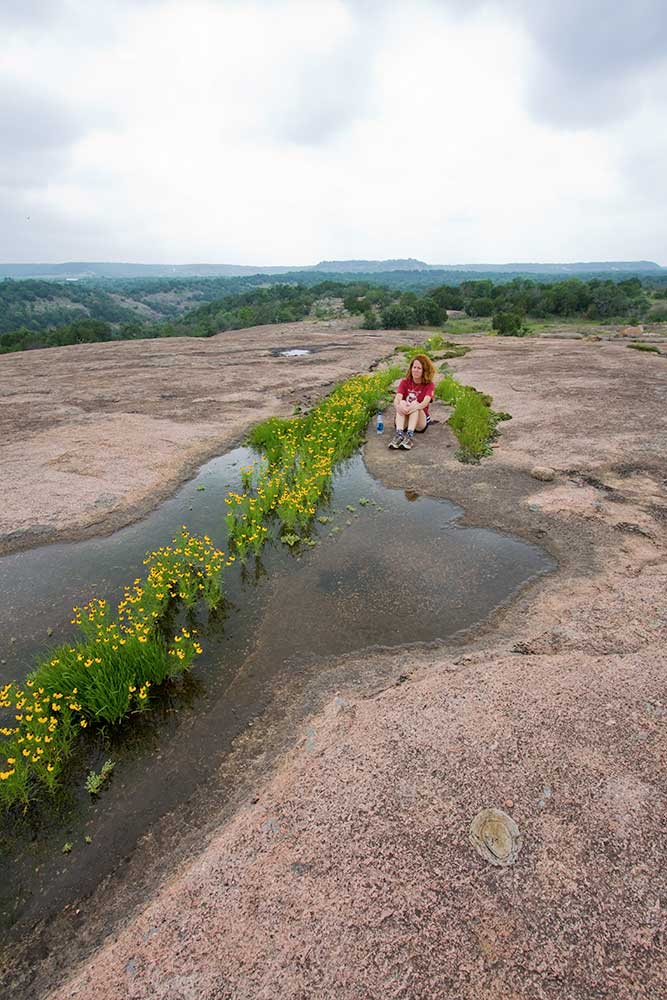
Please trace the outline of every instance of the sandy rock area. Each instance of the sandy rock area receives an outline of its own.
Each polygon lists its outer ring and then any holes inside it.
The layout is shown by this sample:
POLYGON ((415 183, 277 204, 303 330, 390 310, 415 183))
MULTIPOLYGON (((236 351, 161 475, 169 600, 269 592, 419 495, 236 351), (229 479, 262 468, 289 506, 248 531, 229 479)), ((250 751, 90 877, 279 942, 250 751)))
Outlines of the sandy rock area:
MULTIPOLYGON (((492 456, 476 467, 458 463, 445 407, 434 406, 437 422, 409 453, 388 452, 385 438, 369 435, 364 457, 371 472, 390 486, 453 499, 465 509, 464 521, 511 532, 545 547, 559 561, 558 571, 529 588, 485 626, 454 646, 367 651, 340 661, 335 687, 323 685, 313 707, 288 715, 290 749, 238 778, 239 803, 217 821, 176 872, 145 849, 154 871, 140 905, 113 910, 114 880, 65 915, 47 946, 35 944, 33 994, 56 1000, 261 1000, 420 998, 487 1000, 654 1000, 667 995, 667 884, 664 830, 667 822, 667 370, 663 359, 604 342, 479 338, 465 338, 473 352, 451 363, 459 379, 493 395, 495 408, 510 412, 492 456), (524 844, 512 867, 495 867, 482 860, 468 841, 470 823, 481 808, 500 808, 515 820, 524 844), (529 474, 537 466, 554 470, 553 481, 539 481, 529 474)), ((32 492, 16 467, 2 523, 6 545, 33 539, 36 521, 56 533, 110 528, 168 488, 200 456, 238 437, 250 418, 233 414, 246 393, 226 367, 264 352, 249 381, 264 386, 263 412, 285 412, 295 396, 370 364, 391 346, 391 338, 335 329, 322 339, 363 338, 324 368, 316 355, 302 372, 267 359, 268 344, 310 342, 317 335, 305 326, 229 334, 207 341, 105 346, 83 380, 65 351, 42 352, 34 363, 44 384, 61 386, 35 427, 12 424, 2 446, 23 452, 32 492), (103 406, 106 391, 137 400, 137 425, 145 428, 143 451, 131 439, 105 455, 116 506, 105 516, 71 490, 66 508, 50 491, 33 492, 41 474, 56 475, 48 461, 70 449, 73 464, 96 450, 67 444, 74 430, 100 442, 111 415, 103 406), (193 399, 213 396, 212 372, 239 393, 226 426, 215 424, 203 403, 201 424, 186 413, 193 399), (194 369, 199 383, 177 414, 161 410, 160 393, 186 386, 194 369), (164 462, 142 473, 142 455, 152 448, 164 419, 164 462), (114 351, 126 366, 124 378, 108 376, 114 351)), ((28 357, 14 360, 2 383, 35 394, 28 357)))

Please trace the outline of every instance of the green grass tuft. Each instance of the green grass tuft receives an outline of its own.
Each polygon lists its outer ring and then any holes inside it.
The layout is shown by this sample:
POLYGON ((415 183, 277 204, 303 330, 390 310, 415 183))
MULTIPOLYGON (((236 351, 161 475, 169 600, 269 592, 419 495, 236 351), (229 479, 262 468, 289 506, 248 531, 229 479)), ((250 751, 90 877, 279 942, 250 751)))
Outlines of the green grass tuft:
POLYGON ((497 413, 491 409, 492 398, 487 394, 482 393, 470 386, 461 385, 451 376, 447 376, 437 384, 435 391, 436 398, 455 408, 448 421, 458 440, 460 446, 457 456, 462 461, 468 463, 478 463, 482 457, 491 455, 491 443, 497 436, 497 424, 502 420, 511 419, 511 415, 505 412, 497 413))
POLYGON ((192 628, 167 629, 167 617, 180 606, 191 608, 203 600, 211 610, 223 600, 221 577, 225 554, 214 548, 207 535, 201 540, 183 528, 172 544, 150 553, 145 561, 147 576, 127 588, 114 614, 106 601, 95 599, 81 609, 75 608, 73 622, 79 627, 79 639, 72 644, 61 645, 40 659, 23 686, 11 681, 0 689, 0 709, 8 710, 14 721, 1 729, 0 756, 5 756, 6 766, 0 766, 0 805, 27 804, 40 788, 54 792, 75 744, 85 728, 118 723, 129 715, 147 709, 152 691, 166 679, 186 671, 202 649, 192 628))
POLYGON ((113 761, 108 760, 103 764, 99 774, 91 770, 86 778, 85 787, 92 797, 99 794, 103 786, 113 772, 115 765, 113 761))
POLYGON ((663 354, 658 347, 654 345, 638 342, 626 344, 628 347, 635 350, 645 352, 659 354, 663 354))
POLYGON ((226 519, 231 544, 242 559, 250 552, 259 555, 268 537, 271 522, 277 520, 280 527, 280 538, 286 545, 296 544, 288 540, 304 532, 315 517, 318 505, 330 495, 332 474, 336 464, 350 456, 363 439, 370 417, 389 402, 391 386, 401 374, 401 369, 397 366, 369 375, 358 375, 339 385, 306 415, 286 419, 271 418, 254 427, 248 435, 248 443, 261 454, 261 458, 244 479, 242 493, 230 493, 225 501, 228 508, 226 519))

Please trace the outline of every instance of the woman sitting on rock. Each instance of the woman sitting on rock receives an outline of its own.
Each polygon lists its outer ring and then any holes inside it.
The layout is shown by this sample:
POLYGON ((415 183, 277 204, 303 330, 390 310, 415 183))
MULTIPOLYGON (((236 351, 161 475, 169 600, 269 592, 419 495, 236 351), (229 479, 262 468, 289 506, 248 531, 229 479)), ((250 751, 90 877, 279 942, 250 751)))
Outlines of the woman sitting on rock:
POLYGON ((435 388, 434 384, 435 370, 433 363, 426 355, 418 354, 412 359, 406 376, 399 384, 394 401, 396 432, 388 447, 392 449, 402 449, 409 450, 413 445, 415 432, 419 433, 424 432, 430 423, 429 406, 434 397, 435 388))

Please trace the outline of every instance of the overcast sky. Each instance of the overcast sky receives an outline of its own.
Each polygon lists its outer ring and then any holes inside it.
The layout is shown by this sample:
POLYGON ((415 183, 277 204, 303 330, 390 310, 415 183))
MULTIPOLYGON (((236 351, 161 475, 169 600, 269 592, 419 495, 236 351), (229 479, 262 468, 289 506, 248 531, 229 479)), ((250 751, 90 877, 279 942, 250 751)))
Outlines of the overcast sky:
POLYGON ((0 261, 110 260, 187 263, 301 264, 323 259, 417 257, 432 263, 653 259, 667 266, 667 2, 658 0, 335 0, 0 0, 0 261))

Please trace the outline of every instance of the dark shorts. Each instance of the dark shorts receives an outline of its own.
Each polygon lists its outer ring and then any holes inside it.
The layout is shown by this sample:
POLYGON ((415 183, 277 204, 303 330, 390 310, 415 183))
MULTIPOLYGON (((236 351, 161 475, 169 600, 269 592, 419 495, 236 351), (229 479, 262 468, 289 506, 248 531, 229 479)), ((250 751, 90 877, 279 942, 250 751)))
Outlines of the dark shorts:
POLYGON ((426 419, 426 425, 423 429, 419 430, 420 429, 415 429, 415 433, 424 433, 428 427, 431 422, 431 418, 430 415, 425 415, 426 419))

